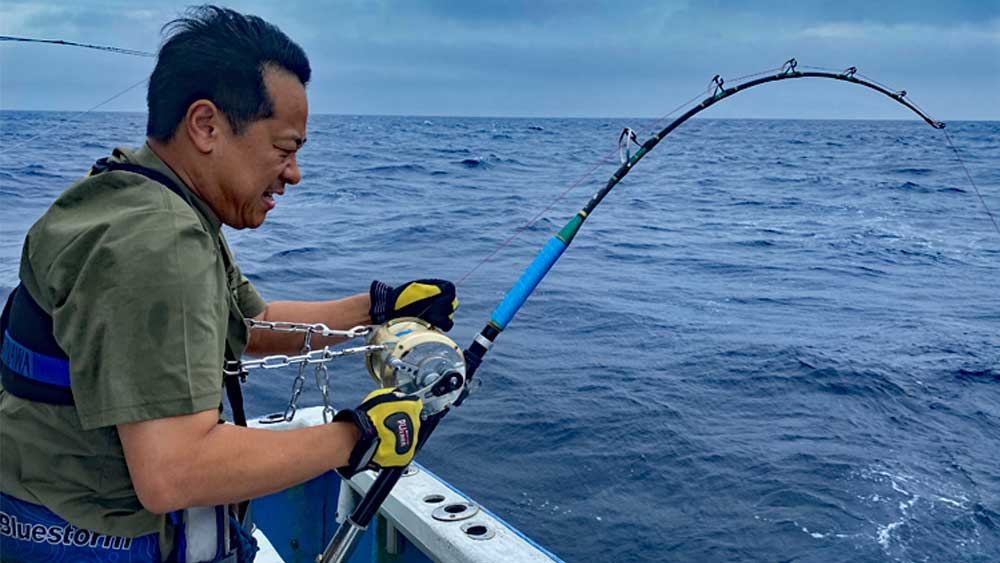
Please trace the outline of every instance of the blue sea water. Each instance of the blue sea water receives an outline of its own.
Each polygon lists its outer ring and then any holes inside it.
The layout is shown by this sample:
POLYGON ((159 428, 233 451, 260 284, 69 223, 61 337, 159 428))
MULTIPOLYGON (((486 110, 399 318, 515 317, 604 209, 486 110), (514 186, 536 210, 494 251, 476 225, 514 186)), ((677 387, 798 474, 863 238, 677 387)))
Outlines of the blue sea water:
MULTIPOLYGON (((639 164, 587 221, 577 239, 506 330, 478 373, 484 385, 466 404, 447 417, 419 460, 567 561, 998 561, 1000 555, 1000 237, 942 134, 917 121, 694 120, 682 126, 639 164)), ((300 162, 306 179, 283 196, 262 229, 227 233, 243 269, 268 299, 326 299, 366 290, 373 277, 392 283, 429 276, 460 280, 460 306, 452 336, 464 347, 482 327, 492 310, 541 246, 607 179, 618 164, 612 155, 622 126, 652 131, 650 120, 379 117, 314 115, 300 162), (591 168, 595 172, 487 262, 483 260, 591 168)), ((143 114, 0 113, 0 295, 15 285, 22 236, 53 198, 113 146, 142 144, 143 114)), ((1000 212, 1000 122, 960 122, 947 127, 990 209, 1000 212)), ((285 409, 294 371, 254 373, 247 405, 253 416, 285 409)), ((359 359, 332 365, 337 406, 354 406, 372 386, 359 359)), ((318 404, 319 394, 310 384, 301 403, 318 404)))

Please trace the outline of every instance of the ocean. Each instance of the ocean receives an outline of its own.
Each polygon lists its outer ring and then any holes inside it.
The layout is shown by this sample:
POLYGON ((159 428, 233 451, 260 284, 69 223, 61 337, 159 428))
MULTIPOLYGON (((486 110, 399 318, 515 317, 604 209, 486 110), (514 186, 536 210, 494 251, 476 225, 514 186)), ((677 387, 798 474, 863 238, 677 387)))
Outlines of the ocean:
MULTIPOLYGON (((568 561, 619 562, 676 561, 1000 561, 1000 236, 943 135, 919 121, 700 120, 685 123, 646 157, 589 218, 577 238, 501 336, 477 375, 483 387, 448 416, 417 460, 568 561)), ((243 270, 267 299, 328 299, 365 291, 373 278, 395 284, 425 276, 461 280, 453 339, 466 347, 534 254, 615 171, 618 133, 628 125, 647 137, 657 123, 648 119, 539 119, 317 115, 310 118, 308 143, 299 156, 305 180, 287 191, 260 230, 226 232, 243 270)), ((115 146, 143 143, 144 114, 1 112, 0 122, 0 296, 15 286, 23 234, 58 194, 115 146)), ((947 128, 989 208, 1000 213, 1000 122, 954 122, 947 128)), ((285 410, 295 370, 252 373, 247 389, 251 416, 285 410)), ((373 385, 359 357, 331 363, 335 405, 353 407, 373 385)), ((320 396, 309 375, 300 406, 320 404, 320 396)))

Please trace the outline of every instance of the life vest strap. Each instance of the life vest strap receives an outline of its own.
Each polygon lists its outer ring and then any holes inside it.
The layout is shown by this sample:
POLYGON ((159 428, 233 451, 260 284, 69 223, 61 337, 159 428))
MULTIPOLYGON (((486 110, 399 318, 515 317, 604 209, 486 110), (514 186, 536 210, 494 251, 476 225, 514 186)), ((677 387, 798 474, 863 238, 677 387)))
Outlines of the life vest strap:
POLYGON ((68 358, 52 337, 52 319, 35 301, 21 283, 10 294, 0 320, 0 330, 2 334, 2 351, 0 355, 0 381, 6 391, 23 399, 58 405, 73 405, 68 358), (16 323, 11 322, 12 317, 17 319, 16 323))
POLYGON ((20 376, 39 382, 55 386, 64 387, 70 387, 69 362, 64 358, 49 356, 32 350, 20 343, 7 330, 3 332, 2 350, 0 358, 5 368, 20 376))

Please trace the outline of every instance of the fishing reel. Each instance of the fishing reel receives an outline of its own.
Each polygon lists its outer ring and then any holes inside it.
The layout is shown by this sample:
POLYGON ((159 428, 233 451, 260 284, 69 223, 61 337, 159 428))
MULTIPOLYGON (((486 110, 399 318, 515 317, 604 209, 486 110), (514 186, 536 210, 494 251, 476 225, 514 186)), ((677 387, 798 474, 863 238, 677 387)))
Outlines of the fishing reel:
POLYGON ((417 396, 423 401, 422 417, 426 418, 444 411, 458 400, 466 386, 466 366, 462 350, 456 343, 425 321, 411 316, 390 320, 368 336, 367 344, 382 346, 381 350, 369 353, 365 359, 369 373, 381 388, 396 388, 405 393, 417 396))

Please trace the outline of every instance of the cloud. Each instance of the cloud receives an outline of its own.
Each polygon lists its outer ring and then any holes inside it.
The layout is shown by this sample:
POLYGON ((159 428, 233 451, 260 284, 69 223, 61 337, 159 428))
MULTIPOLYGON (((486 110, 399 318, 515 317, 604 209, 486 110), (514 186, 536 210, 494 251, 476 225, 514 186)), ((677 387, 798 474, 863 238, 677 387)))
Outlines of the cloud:
POLYGON ((965 24, 949 26, 933 26, 925 24, 886 24, 866 22, 857 23, 832 22, 805 28, 792 36, 796 38, 847 41, 870 40, 874 38, 883 41, 939 42, 989 45, 1000 48, 1000 20, 975 25, 965 24))
MULTIPOLYGON (((947 108, 947 100, 974 83, 982 86, 972 107, 982 115, 997 115, 989 92, 1000 85, 1000 7, 994 2, 876 2, 849 0, 806 2, 691 0, 648 2, 545 0, 469 1, 449 0, 338 0, 276 3, 263 0, 232 0, 226 3, 238 10, 256 14, 278 25, 307 50, 315 71, 310 93, 313 108, 318 112, 510 115, 563 115, 656 114, 665 106, 693 95, 716 72, 731 77, 775 67, 794 55, 802 64, 839 68, 856 65, 865 73, 904 87, 916 96, 947 108)), ((0 28, 6 33, 101 43, 142 50, 155 50, 161 25, 184 10, 187 1, 150 0, 137 11, 132 0, 105 0, 91 4, 59 0, 42 4, 25 0, 0 1, 0 28)), ((87 64, 62 64, 66 51, 47 51, 44 66, 0 44, 5 105, 18 98, 10 95, 18 82, 44 68, 52 88, 34 88, 37 105, 69 79, 75 84, 90 84, 86 78, 74 78, 87 64)), ((91 92, 81 86, 73 93, 84 107, 110 93, 91 92)), ((735 106, 752 114, 768 106, 763 104, 735 106)), ((60 103, 73 97, 63 92, 60 103)))

